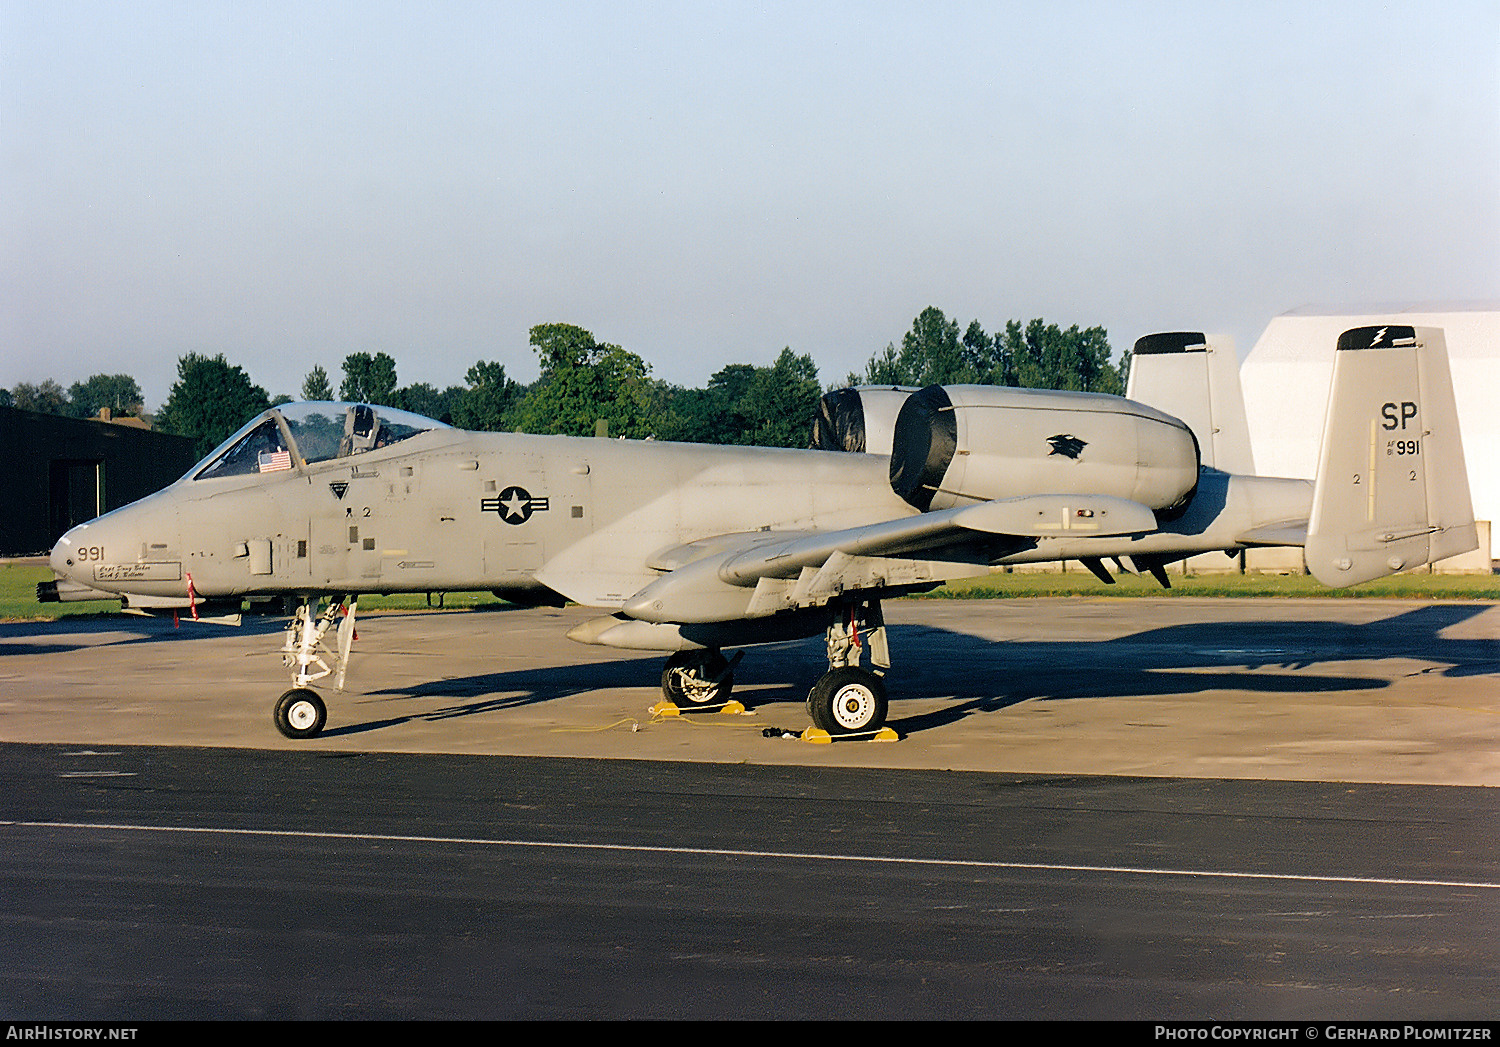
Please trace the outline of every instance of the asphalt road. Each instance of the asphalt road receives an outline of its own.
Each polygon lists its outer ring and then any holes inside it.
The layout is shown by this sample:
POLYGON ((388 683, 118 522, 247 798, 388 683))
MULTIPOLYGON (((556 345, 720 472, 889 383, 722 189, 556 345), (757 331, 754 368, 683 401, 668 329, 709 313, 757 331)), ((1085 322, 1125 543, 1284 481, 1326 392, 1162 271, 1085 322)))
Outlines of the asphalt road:
POLYGON ((8 1018, 686 1018, 1083 1017, 1102 1018, 1491 1018, 1500 977, 1500 864, 1493 790, 726 765, 473 756, 301 753, 219 749, 5 745, 0 860, 0 1009, 8 1018))
POLYGON ((893 604, 895 744, 810 745, 761 732, 806 726, 800 698, 821 667, 818 641, 749 652, 736 685, 750 716, 652 719, 660 662, 562 642, 575 610, 380 617, 364 623, 350 693, 333 701, 326 736, 300 745, 274 734, 268 706, 282 688, 273 628, 216 631, 125 620, 0 625, 0 1015, 16 1020, 196 1017, 780 1017, 1490 1018, 1500 984, 1500 732, 1500 606, 1369 601, 1059 601, 893 604))

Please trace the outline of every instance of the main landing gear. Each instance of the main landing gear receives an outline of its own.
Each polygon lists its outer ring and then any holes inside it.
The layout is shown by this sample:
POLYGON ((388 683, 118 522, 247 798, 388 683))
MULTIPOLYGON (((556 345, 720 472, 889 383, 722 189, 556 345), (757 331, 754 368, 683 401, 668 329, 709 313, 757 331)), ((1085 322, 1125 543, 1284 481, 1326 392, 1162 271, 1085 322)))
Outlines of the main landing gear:
MULTIPOLYGON (((829 669, 814 685, 807 699, 807 710, 815 726, 831 736, 874 736, 885 724, 889 705, 881 671, 890 668, 889 648, 880 603, 876 600, 844 600, 830 606, 831 618, 826 634, 829 669), (867 655, 871 669, 863 668, 860 663, 867 655)), ((733 684, 733 670, 743 652, 727 660, 717 648, 679 652, 669 657, 662 675, 662 691, 666 700, 679 708, 708 707, 727 703, 733 684)))
POLYGON ((303 598, 288 625, 285 642, 281 650, 285 667, 291 670, 293 688, 282 695, 275 705, 273 716, 277 729, 287 738, 304 739, 317 736, 326 724, 327 712, 324 700, 308 685, 332 675, 334 688, 342 691, 355 634, 357 595, 349 599, 341 595, 329 598, 326 607, 319 613, 320 598, 303 598), (330 647, 324 642, 330 630, 335 630, 334 646, 330 647))
POLYGON ((874 600, 844 602, 833 605, 833 616, 826 632, 827 652, 830 669, 813 686, 807 700, 807 710, 815 725, 832 736, 875 734, 884 724, 889 708, 881 671, 891 666, 886 630, 879 602, 874 600), (871 669, 861 668, 860 662, 868 653, 871 669))
POLYGON ((720 705, 728 701, 733 687, 733 670, 743 652, 736 654, 733 660, 726 659, 717 648, 677 652, 668 659, 662 675, 661 686, 664 697, 678 707, 720 705))

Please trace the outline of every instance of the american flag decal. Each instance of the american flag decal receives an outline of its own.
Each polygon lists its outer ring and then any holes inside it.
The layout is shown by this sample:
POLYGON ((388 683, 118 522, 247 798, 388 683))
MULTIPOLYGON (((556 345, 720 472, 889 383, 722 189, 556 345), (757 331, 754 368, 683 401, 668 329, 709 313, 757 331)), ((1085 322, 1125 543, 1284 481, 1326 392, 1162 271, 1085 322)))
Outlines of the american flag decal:
POLYGON ((289 449, 271 452, 261 452, 258 457, 259 471, 263 473, 277 471, 289 470, 292 466, 289 449))

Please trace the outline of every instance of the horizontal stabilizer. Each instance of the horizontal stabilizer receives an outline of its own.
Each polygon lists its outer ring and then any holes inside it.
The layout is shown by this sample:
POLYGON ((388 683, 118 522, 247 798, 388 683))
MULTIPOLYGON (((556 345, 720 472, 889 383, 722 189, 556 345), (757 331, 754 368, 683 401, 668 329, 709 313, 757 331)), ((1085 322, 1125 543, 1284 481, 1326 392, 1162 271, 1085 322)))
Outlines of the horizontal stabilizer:
POLYGON ((1318 581, 1331 586, 1348 586, 1465 552, 1478 546, 1443 331, 1392 325, 1351 329, 1339 337, 1306 548, 1307 565, 1318 581))

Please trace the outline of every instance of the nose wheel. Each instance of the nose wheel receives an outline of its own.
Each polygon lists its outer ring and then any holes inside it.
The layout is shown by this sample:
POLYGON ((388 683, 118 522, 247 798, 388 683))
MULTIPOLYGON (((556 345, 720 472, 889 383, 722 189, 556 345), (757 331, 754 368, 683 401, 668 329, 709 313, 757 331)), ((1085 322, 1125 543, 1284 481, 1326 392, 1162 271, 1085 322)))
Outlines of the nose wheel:
POLYGON ((326 724, 327 714, 325 703, 315 691, 307 688, 295 688, 284 693, 275 705, 274 720, 279 732, 290 739, 305 739, 317 736, 326 724))

